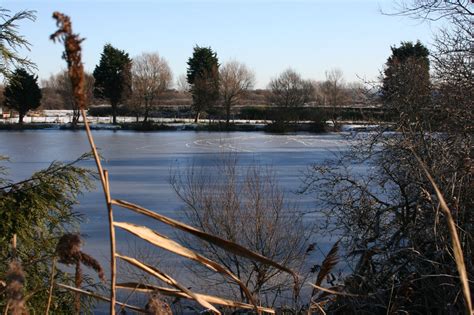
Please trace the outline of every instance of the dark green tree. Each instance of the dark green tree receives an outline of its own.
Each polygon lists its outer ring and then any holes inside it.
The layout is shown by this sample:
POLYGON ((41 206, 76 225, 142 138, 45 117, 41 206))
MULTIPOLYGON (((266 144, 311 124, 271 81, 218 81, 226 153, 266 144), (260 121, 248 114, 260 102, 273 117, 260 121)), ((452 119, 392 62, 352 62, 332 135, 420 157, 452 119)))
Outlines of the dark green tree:
POLYGON ((94 87, 94 96, 99 98, 108 100, 112 106, 113 124, 116 124, 117 108, 118 104, 128 98, 131 93, 131 69, 132 61, 128 54, 121 50, 114 48, 111 44, 106 44, 104 47, 100 62, 96 67, 93 74, 95 80, 94 87))
POLYGON ((187 80, 191 87, 191 90, 193 102, 193 107, 196 113, 195 122, 199 120, 200 113, 208 108, 213 106, 219 97, 219 65, 217 55, 210 47, 203 47, 195 46, 194 49, 193 56, 188 61, 187 80))
POLYGON ((13 72, 9 80, 9 84, 5 88, 4 93, 5 101, 5 105, 10 108, 19 112, 19 123, 22 124, 24 117, 29 110, 39 107, 42 96, 42 94, 37 82, 37 76, 31 75, 24 68, 19 68, 13 72))
POLYGON ((400 117, 400 121, 404 121, 407 125, 419 120, 421 113, 430 105, 431 94, 429 51, 424 45, 417 41, 417 43, 407 42, 402 42, 399 47, 391 47, 392 54, 388 59, 385 65, 384 75, 382 83, 382 95, 385 107, 396 115, 400 117))

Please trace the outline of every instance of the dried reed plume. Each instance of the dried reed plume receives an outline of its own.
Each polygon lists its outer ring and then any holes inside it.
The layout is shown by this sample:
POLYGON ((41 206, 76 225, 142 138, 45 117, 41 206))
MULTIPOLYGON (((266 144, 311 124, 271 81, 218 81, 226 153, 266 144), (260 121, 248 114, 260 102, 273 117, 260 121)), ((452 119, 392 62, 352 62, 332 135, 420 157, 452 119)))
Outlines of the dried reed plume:
MULTIPOLYGON (((82 274, 81 263, 86 266, 91 268, 97 272, 100 279, 104 282, 106 282, 103 269, 97 260, 81 251, 82 240, 78 234, 64 234, 59 241, 56 248, 56 253, 59 259, 58 262, 68 265, 75 264, 75 286, 79 289, 83 280, 82 274)), ((80 313, 80 293, 76 293, 75 298, 75 307, 76 313, 80 313)))
POLYGON ((87 254, 81 251, 82 240, 78 234, 64 234, 60 239, 57 246, 56 252, 59 258, 59 262, 68 265, 81 263, 86 266, 91 268, 96 271, 99 277, 102 281, 106 281, 103 269, 99 262, 94 258, 87 254))
POLYGON ((9 264, 9 269, 6 275, 6 279, 7 283, 6 292, 8 299, 6 310, 10 309, 12 315, 20 315, 29 314, 25 306, 25 301, 23 295, 23 290, 25 279, 25 275, 22 267, 19 261, 14 260, 9 264))
MULTIPOLYGON (((103 170, 98 152, 88 124, 86 112, 85 82, 83 66, 81 59, 81 42, 84 40, 72 32, 72 25, 69 17, 59 12, 54 12, 53 17, 57 22, 58 30, 49 37, 54 41, 57 39, 61 42, 64 42, 65 50, 62 57, 67 61, 68 67, 68 72, 73 90, 74 99, 80 110, 88 138, 97 168, 103 189, 106 201, 109 217, 109 228, 111 248, 111 282, 110 313, 115 315, 115 305, 116 301, 115 294, 116 270, 115 259, 115 232, 112 224, 113 220, 112 206, 110 202, 110 193, 107 174, 107 171, 103 170)), ((84 256, 83 263, 86 264, 87 258, 92 258, 88 260, 91 263, 95 261, 92 257, 84 256)), ((103 273, 99 273, 99 277, 103 278, 103 273)))
POLYGON ((80 45, 83 40, 77 34, 73 34, 71 22, 69 17, 59 12, 53 12, 53 18, 57 20, 57 25, 59 28, 55 33, 50 36, 50 39, 54 41, 58 40, 64 42, 65 46, 65 51, 63 54, 63 59, 65 59, 68 65, 68 70, 73 89, 74 98, 77 104, 80 109, 85 109, 86 105, 86 100, 85 85, 83 65, 81 61, 81 47, 80 45))
POLYGON ((165 302, 163 300, 158 293, 152 293, 150 296, 149 300, 145 307, 145 311, 146 310, 148 315, 172 315, 172 312, 170 306, 165 302))

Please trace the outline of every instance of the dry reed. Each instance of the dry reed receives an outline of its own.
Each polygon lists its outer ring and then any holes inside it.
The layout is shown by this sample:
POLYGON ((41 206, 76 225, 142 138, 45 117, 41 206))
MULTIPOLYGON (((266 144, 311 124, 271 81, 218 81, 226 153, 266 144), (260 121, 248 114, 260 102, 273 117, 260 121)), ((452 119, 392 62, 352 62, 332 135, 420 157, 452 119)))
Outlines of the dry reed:
POLYGON ((455 221, 447 204, 444 197, 435 181, 428 170, 426 165, 411 147, 410 148, 414 156, 420 165, 433 188, 439 201, 440 207, 446 218, 446 221, 451 238, 452 248, 457 269, 459 275, 466 308, 467 314, 473 314, 474 312, 469 285, 469 281, 464 260, 464 256, 455 221))
POLYGON ((157 278, 171 286, 172 286, 187 294, 194 300, 200 304, 207 309, 211 310, 217 314, 221 313, 212 305, 205 300, 201 299, 192 292, 172 278, 166 274, 162 272, 155 267, 145 264, 133 258, 116 254, 116 258, 117 257, 125 261, 157 278))
MULTIPOLYGON (((189 299, 194 299, 183 291, 179 290, 162 287, 145 284, 135 283, 118 283, 117 288, 128 290, 132 290, 149 293, 154 292, 158 292, 163 295, 172 296, 170 297, 189 299)), ((239 302, 234 301, 214 296, 197 293, 192 293, 197 296, 201 299, 205 300, 210 303, 234 308, 241 309, 253 310, 254 306, 250 304, 239 302)), ((273 309, 259 306, 258 308, 259 312, 267 313, 271 314, 275 314, 275 311, 273 309)))
POLYGON ((213 271, 218 272, 234 281, 241 287, 249 301, 257 307, 255 299, 249 290, 241 280, 225 267, 203 256, 198 254, 174 241, 167 238, 152 230, 142 226, 138 226, 124 222, 114 222, 114 226, 119 227, 149 242, 154 245, 162 248, 179 255, 197 262, 205 266, 213 271))
MULTIPOLYGON (((58 40, 64 42, 65 50, 63 57, 66 61, 68 66, 68 72, 74 92, 74 99, 80 109, 89 142, 98 171, 106 201, 109 217, 109 221, 113 220, 112 209, 110 202, 110 193, 108 180, 101 164, 99 155, 93 138, 89 126, 86 113, 86 101, 84 89, 85 85, 85 80, 83 66, 81 59, 81 48, 80 44, 84 40, 72 32, 72 25, 69 17, 59 12, 54 12, 53 17, 57 22, 59 29, 50 37, 53 41, 58 40)), ((115 236, 111 222, 109 222, 110 241, 111 251, 111 273, 110 314, 115 314, 115 310, 116 294, 115 290, 116 268, 114 255, 115 251, 115 236)))
POLYGON ((242 246, 233 242, 228 241, 211 234, 202 231, 183 223, 172 219, 150 210, 129 202, 121 200, 112 200, 112 203, 121 207, 126 208, 141 214, 148 216, 168 225, 175 228, 195 236, 206 241, 222 248, 229 252, 233 253, 240 256, 266 264, 288 273, 293 277, 296 287, 298 283, 298 276, 295 272, 288 268, 242 246))
MULTIPOLYGON (((77 288, 70 286, 58 283, 56 283, 56 286, 66 289, 70 291, 75 292, 98 299, 104 301, 109 302, 112 301, 108 298, 99 294, 77 288)), ((135 306, 119 302, 116 302, 116 304, 121 305, 126 308, 140 313, 146 314, 146 310, 143 309, 135 306)))

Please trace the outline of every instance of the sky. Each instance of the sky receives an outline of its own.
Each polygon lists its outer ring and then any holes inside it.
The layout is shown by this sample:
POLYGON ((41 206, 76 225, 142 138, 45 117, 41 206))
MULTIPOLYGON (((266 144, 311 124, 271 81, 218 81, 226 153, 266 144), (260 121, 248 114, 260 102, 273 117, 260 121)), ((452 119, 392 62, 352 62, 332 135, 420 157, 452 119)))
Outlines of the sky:
POLYGON ((399 45, 401 41, 420 41, 429 47, 435 30, 433 25, 403 17, 383 15, 381 11, 394 12, 395 1, 357 0, 195 0, 150 0, 146 1, 76 0, 34 0, 30 1, 16 0, 2 0, 0 6, 13 12, 25 9, 36 11, 36 22, 22 21, 19 30, 32 44, 30 52, 21 52, 37 64, 39 78, 44 80, 67 66, 61 58, 62 46, 49 40, 49 36, 57 29, 51 15, 56 10, 71 16, 74 32, 87 39, 83 43, 83 62, 87 71, 92 72, 99 61, 104 44, 108 43, 128 53, 132 58, 144 52, 157 52, 168 61, 175 78, 186 72, 186 63, 196 45, 210 47, 216 52, 221 64, 234 59, 244 63, 256 73, 256 88, 265 88, 271 79, 288 68, 294 69, 306 79, 325 80, 325 71, 335 68, 341 69, 347 82, 376 79, 389 55, 391 46, 399 45))

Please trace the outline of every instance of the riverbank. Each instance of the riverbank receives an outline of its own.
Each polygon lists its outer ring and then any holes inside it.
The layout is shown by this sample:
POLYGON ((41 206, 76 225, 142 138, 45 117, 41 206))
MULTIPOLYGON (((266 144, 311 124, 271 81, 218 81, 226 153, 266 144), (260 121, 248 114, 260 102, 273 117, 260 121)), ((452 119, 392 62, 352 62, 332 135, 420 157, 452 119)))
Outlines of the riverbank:
MULTIPOLYGON (((150 121, 148 122, 126 122, 114 124, 106 123, 94 123, 90 124, 90 128, 96 130, 121 130, 147 132, 160 131, 215 131, 219 132, 226 131, 236 131, 240 132, 245 131, 256 131, 279 132, 283 133, 290 132, 296 132, 300 131, 320 133, 330 130, 325 124, 305 123, 284 123, 286 124, 270 123, 266 124, 257 122, 243 123, 233 123, 227 124, 224 122, 198 123, 181 122, 167 123, 163 123, 150 121)), ((14 123, 0 123, 0 130, 24 130, 47 129, 74 130, 80 130, 85 127, 82 123, 75 125, 68 123, 26 123, 22 124, 14 123)))
MULTIPOLYGON (((368 122, 355 124, 350 122, 339 124, 336 129, 330 122, 323 122, 317 123, 313 122, 283 123, 252 121, 226 124, 225 122, 218 121, 202 123, 184 122, 166 122, 149 121, 147 122, 122 122, 115 124, 98 122, 89 124, 92 130, 117 130, 144 132, 175 131, 198 131, 231 132, 249 132, 262 131, 272 133, 289 133, 300 132, 321 133, 339 131, 370 131, 379 128, 380 124, 373 124, 368 122)), ((48 123, 32 122, 20 124, 16 123, 5 123, 0 123, 0 131, 5 130, 35 130, 48 129, 71 130, 82 130, 85 126, 81 123, 74 125, 67 123, 48 123)))

